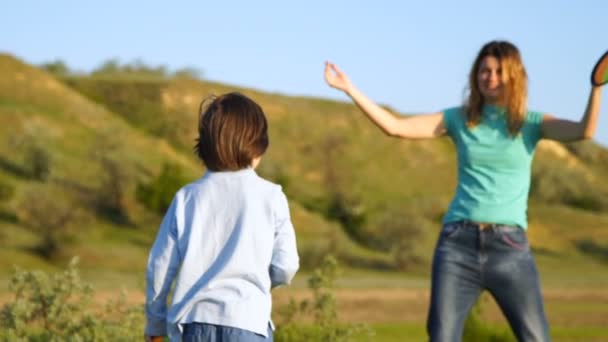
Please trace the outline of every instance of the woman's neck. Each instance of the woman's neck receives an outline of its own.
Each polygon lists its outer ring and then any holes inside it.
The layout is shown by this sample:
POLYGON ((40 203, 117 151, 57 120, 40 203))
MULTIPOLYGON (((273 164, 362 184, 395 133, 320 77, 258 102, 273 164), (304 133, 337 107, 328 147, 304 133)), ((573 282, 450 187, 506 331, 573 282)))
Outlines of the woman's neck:
POLYGON ((495 98, 484 98, 484 104, 494 106, 501 107, 505 107, 506 103, 505 102, 503 99, 495 98))

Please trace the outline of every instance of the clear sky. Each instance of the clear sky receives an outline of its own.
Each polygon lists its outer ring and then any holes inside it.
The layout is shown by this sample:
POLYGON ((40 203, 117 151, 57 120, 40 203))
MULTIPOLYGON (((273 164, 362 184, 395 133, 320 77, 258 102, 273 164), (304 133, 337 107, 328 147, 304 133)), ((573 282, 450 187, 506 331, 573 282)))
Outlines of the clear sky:
MULTIPOLYGON (((322 78, 323 62, 328 59, 338 64, 358 87, 374 100, 405 113, 432 112, 460 104, 470 66, 481 45, 492 39, 508 39, 519 47, 530 78, 529 107, 565 118, 579 119, 584 110, 590 88, 590 72, 595 62, 608 48, 608 0, 572 1, 567 0, 455 1, 359 1, 355 0, 259 1, 40 1, 22 0, 3 3, 0 13, 0 51, 11 53, 34 65, 60 58, 72 68, 89 71, 113 56, 123 62, 130 62, 138 58, 151 65, 166 65, 172 70, 189 66, 201 69, 206 79, 273 92, 347 100, 344 95, 326 86, 322 78)), ((604 98, 596 139, 608 147, 608 91, 604 90, 604 98)))

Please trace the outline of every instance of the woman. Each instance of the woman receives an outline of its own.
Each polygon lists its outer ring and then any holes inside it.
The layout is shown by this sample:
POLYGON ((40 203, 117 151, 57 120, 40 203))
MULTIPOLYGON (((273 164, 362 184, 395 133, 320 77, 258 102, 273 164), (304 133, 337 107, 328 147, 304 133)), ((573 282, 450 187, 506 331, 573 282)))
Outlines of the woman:
POLYGON ((526 237, 527 220, 526 213, 531 174, 531 164, 537 142, 541 139, 572 141, 591 138, 595 131, 600 105, 600 87, 592 87, 587 107, 581 121, 577 122, 555 118, 550 115, 527 110, 527 76, 518 49, 511 43, 504 41, 492 41, 483 46, 474 62, 469 75, 469 93, 464 105, 432 114, 409 117, 395 117, 362 94, 334 64, 327 62, 325 68, 325 79, 330 86, 345 92, 373 123, 389 135, 406 139, 424 139, 450 136, 456 146, 458 158, 458 184, 456 193, 443 220, 443 225, 434 254, 432 270, 431 300, 427 324, 430 341, 459 341, 462 337, 465 318, 482 291, 487 290, 494 296, 519 341, 550 341, 549 330, 543 306, 538 274, 526 237))

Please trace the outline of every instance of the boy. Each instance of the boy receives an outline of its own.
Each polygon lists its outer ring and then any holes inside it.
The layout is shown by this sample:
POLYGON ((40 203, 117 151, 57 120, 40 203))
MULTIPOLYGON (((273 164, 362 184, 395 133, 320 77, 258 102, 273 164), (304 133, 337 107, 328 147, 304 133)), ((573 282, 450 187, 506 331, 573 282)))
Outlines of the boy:
POLYGON ((267 123, 264 113, 258 104, 241 94, 230 93, 215 98, 205 109, 202 102, 199 114, 198 138, 194 150, 208 169, 202 178, 184 187, 177 192, 163 220, 156 240, 150 252, 147 270, 145 339, 151 342, 153 337, 168 335, 172 341, 215 341, 221 342, 246 341, 272 341, 271 314, 271 288, 284 284, 289 284, 299 266, 294 229, 291 223, 287 200, 280 187, 259 177, 254 170, 268 146, 267 123), (175 278, 175 286, 171 307, 167 310, 166 299, 175 278))

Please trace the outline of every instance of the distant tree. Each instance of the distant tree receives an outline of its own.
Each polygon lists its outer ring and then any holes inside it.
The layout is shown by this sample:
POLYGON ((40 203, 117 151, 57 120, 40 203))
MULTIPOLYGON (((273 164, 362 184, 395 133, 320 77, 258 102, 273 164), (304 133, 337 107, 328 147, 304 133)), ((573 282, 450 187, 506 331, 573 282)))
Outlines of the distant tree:
POLYGON ((168 72, 166 67, 162 65, 154 66, 150 66, 146 64, 140 59, 137 59, 132 62, 122 65, 122 71, 126 73, 136 74, 147 75, 162 77, 168 77, 168 72))
POLYGON ((338 163, 340 156, 343 152, 344 138, 331 133, 324 139, 322 153, 323 153, 324 181, 328 194, 327 206, 324 213, 327 218, 338 222, 347 234, 356 241, 365 245, 368 239, 364 230, 364 226, 367 221, 367 211, 362 201, 354 195, 346 191, 341 181, 344 170, 340 170, 338 163))
POLYGON ((5 202, 9 200, 13 197, 15 191, 14 186, 9 183, 3 179, 1 177, 0 179, 0 202, 5 202))
POLYGON ((121 158, 118 141, 115 137, 111 138, 107 135, 99 134, 95 140, 94 155, 97 162, 100 168, 98 188, 94 191, 94 199, 93 204, 98 214, 116 224, 131 224, 126 203, 127 188, 132 180, 131 172, 125 158, 121 158))
POLYGON ((136 190, 136 196, 137 200, 148 208, 160 214, 164 214, 169 207, 174 196, 177 191, 189 181, 185 176, 182 168, 175 164, 165 163, 159 175, 148 183, 138 183, 136 190))
POLYGON ((120 162, 106 155, 102 155, 99 160, 101 168, 101 181, 99 189, 97 191, 97 199, 96 206, 99 213, 114 223, 119 224, 129 224, 130 220, 125 202, 126 196, 126 187, 130 180, 127 172, 120 162))
POLYGON ((532 199, 539 200, 550 203, 558 203, 590 211, 601 212, 608 210, 608 193, 600 186, 595 185, 591 179, 584 173, 572 167, 557 164, 554 160, 539 158, 535 163, 532 173, 530 189, 530 195, 532 199))
POLYGON ((71 74, 72 73, 68 66, 66 65, 64 61, 57 59, 57 60, 49 62, 44 63, 39 67, 53 75, 61 77, 62 76, 66 76, 71 74))
POLYGON ((393 256, 395 268, 399 270, 406 270, 418 260, 414 248, 425 230, 426 224, 421 213, 412 213, 408 208, 392 205, 384 210, 376 228, 377 233, 370 237, 372 246, 378 249, 391 252, 393 256))
POLYGON ((113 74, 119 73, 120 69, 120 64, 118 59, 117 58, 113 58, 105 61, 98 67, 92 71, 91 75, 113 74))
POLYGON ((59 254, 62 249, 62 241, 67 236, 69 227, 80 215, 80 211, 76 203, 71 201, 58 191, 54 191, 49 188, 39 189, 28 191, 21 199, 17 206, 17 217, 24 227, 37 235, 40 240, 33 250, 44 258, 50 259, 59 254))
MULTIPOLYGON (((14 213, 5 206, 5 202, 7 202, 14 196, 15 190, 14 186, 0 177, 0 220, 11 221, 15 222, 17 218, 14 213)), ((2 230, 0 233, 0 242, 3 242, 7 240, 7 236, 6 232, 2 230)))
POLYGON ((24 159, 25 157, 24 165, 31 178, 42 181, 46 181, 50 175, 51 169, 52 160, 50 154, 47 150, 40 146, 36 144, 28 144, 25 152, 24 159))
POLYGON ((359 243, 366 244, 368 237, 363 228, 367 220, 367 213, 361 201, 355 198, 350 198, 341 192, 334 192, 330 194, 330 201, 326 213, 326 217, 336 221, 341 225, 346 233, 352 238, 359 243))
POLYGON ((256 170, 258 173, 282 186, 284 192, 289 193, 290 189, 291 179, 286 170, 285 166, 275 161, 271 160, 266 160, 265 162, 260 164, 260 165, 256 170))
POLYGON ((193 67, 187 67, 176 70, 173 74, 174 79, 175 78, 196 79, 200 79, 203 77, 203 73, 200 69, 193 67))
POLYGON ((168 72, 166 67, 162 65, 154 66, 150 66, 144 63, 141 59, 137 59, 129 63, 121 64, 117 58, 112 58, 104 62, 98 67, 91 72, 91 75, 116 76, 138 76, 145 77, 168 78, 168 72))
POLYGON ((17 134, 11 134, 8 139, 8 144, 20 157, 22 161, 13 161, 5 160, 3 165, 6 170, 20 177, 33 179, 42 181, 46 181, 50 174, 51 170, 52 160, 51 155, 44 142, 48 140, 48 136, 46 136, 45 132, 39 129, 35 129, 32 131, 20 132, 17 134))

